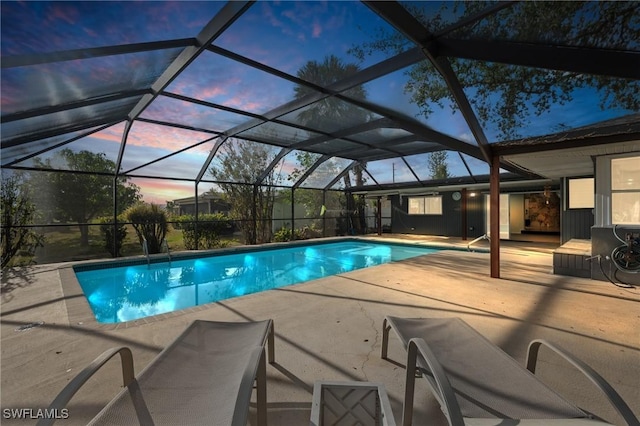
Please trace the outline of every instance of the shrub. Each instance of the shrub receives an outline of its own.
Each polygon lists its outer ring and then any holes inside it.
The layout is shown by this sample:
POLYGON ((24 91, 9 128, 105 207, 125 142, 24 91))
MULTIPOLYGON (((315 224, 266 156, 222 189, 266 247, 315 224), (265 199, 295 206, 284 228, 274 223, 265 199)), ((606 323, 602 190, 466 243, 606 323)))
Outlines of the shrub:
POLYGON ((126 220, 122 216, 118 218, 118 224, 116 229, 114 222, 112 223, 111 217, 103 217, 98 219, 100 226, 100 231, 104 238, 105 247, 113 257, 117 257, 121 255, 121 251, 124 239, 126 238, 127 232, 126 225, 122 223, 126 220))
MULTIPOLYGON (((287 228, 279 228, 273 235, 272 241, 278 243, 286 241, 290 241, 294 238, 291 237, 291 229, 287 228)), ((304 228, 299 228, 294 231, 294 234, 297 240, 307 240, 310 238, 304 230, 310 229, 305 226, 304 228)))
POLYGON ((296 230, 296 238, 299 239, 310 239, 322 237, 322 231, 314 228, 313 226, 311 227, 306 226, 304 227, 296 230))
POLYGON ((275 242, 283 242, 290 241, 292 233, 291 234, 291 229, 282 227, 273 234, 272 241, 275 242))
POLYGON ((140 244, 146 239, 147 243, 148 253, 151 254, 160 253, 162 250, 162 244, 169 229, 167 214, 164 210, 160 209, 158 205, 144 203, 140 203, 131 207, 125 211, 124 215, 127 220, 131 222, 138 237, 140 244))
MULTIPOLYGON (((296 240, 302 240, 306 239, 315 238, 321 236, 321 232, 317 231, 305 226, 305 227, 296 229, 294 234, 296 240)), ((292 233, 291 229, 282 227, 274 235, 272 239, 273 242, 283 242, 292 240, 292 233)))
POLYGON ((177 230, 182 230, 183 224, 186 222, 190 222, 194 220, 194 217, 191 215, 172 215, 171 219, 173 223, 173 228, 177 230))
POLYGON ((184 215, 176 218, 180 229, 182 229, 185 248, 189 250, 217 248, 227 246, 226 242, 221 241, 220 234, 227 233, 232 224, 225 215, 220 213, 215 214, 207 214, 199 215, 199 220, 196 224, 195 218, 190 215, 184 215))

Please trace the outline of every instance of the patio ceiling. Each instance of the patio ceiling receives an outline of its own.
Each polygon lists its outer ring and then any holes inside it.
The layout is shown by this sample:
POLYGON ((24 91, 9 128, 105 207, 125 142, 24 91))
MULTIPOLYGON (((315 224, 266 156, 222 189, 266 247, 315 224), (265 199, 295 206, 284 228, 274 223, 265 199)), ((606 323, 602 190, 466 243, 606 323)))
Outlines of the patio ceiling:
POLYGON ((1 168, 30 170, 43 167, 36 159, 51 158, 64 148, 102 153, 116 164, 117 176, 213 182, 209 172, 231 139, 270 146, 270 167, 282 171, 301 170, 299 152, 310 152, 315 163, 295 179, 283 179, 282 186, 345 189, 340 178, 359 164, 367 171, 367 187, 380 189, 398 184, 426 186, 434 179, 426 171, 430 152, 447 151, 448 170, 456 182, 477 180, 488 173, 487 161, 494 155, 501 155, 503 172, 527 178, 552 178, 590 173, 591 154, 640 151, 639 110, 600 101, 610 95, 603 87, 640 88, 639 3, 615 2, 631 16, 614 22, 620 27, 597 25, 613 2, 578 3, 564 22, 566 30, 554 34, 509 30, 510 19, 543 19, 550 9, 546 2, 251 2, 2 2, 2 63, 1 168), (560 87, 549 87, 551 103, 534 112, 536 97, 521 107, 532 114, 510 134, 483 111, 481 82, 471 82, 464 71, 489 64, 504 64, 503 71, 536 76, 531 70, 545 70, 579 82, 595 75, 600 79, 570 90, 570 98, 563 98, 560 87), (440 80, 448 92, 442 98, 417 104, 416 74, 440 80), (331 57, 339 64, 337 72, 304 72, 312 61, 331 71, 331 57), (577 37, 584 28, 591 28, 589 37, 577 37), (506 29, 490 30, 504 21, 506 29), (548 153, 562 149, 562 155, 548 153))

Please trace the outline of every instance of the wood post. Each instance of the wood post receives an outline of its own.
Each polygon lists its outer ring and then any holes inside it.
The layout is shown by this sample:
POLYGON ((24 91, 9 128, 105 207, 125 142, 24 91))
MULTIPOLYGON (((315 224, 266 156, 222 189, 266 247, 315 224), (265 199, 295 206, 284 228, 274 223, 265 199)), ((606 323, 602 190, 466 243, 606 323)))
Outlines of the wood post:
POLYGON ((490 276, 493 278, 500 278, 500 180, 499 176, 500 170, 500 159, 498 155, 493 155, 490 167, 490 276))

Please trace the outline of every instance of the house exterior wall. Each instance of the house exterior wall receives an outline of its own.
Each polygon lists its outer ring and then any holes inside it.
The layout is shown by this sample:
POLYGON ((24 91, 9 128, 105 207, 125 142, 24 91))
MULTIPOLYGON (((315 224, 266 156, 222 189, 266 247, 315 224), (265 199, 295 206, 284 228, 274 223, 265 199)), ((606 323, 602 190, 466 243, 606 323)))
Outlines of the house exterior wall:
MULTIPOLYGON (((196 211, 195 207, 195 203, 191 203, 189 204, 184 204, 179 206, 179 215, 195 215, 196 211)), ((209 213, 209 203, 205 201, 206 202, 198 202, 198 209, 200 214, 205 213, 209 213)))
MULTIPOLYGON (((228 214, 230 207, 226 202, 219 200, 208 200, 200 200, 198 204, 198 214, 204 214, 217 213, 228 214)), ((195 206, 195 202, 183 202, 177 205, 179 215, 191 215, 195 216, 196 212, 195 206)))
POLYGON ((574 209, 570 210, 563 210, 561 218, 561 245, 572 239, 591 239, 591 229, 594 224, 594 217, 591 209, 574 209))
POLYGON ((594 209, 590 208, 569 209, 568 191, 566 189, 568 186, 568 181, 566 178, 562 180, 561 188, 563 188, 563 207, 561 213, 561 245, 572 239, 591 239, 591 229, 594 225, 594 209))
MULTIPOLYGON (((291 218, 291 203, 275 201, 273 208, 273 214, 272 219, 274 232, 282 228, 291 228, 292 219, 291 218)), ((305 219, 304 217, 306 213, 303 205, 296 204, 294 208, 295 219, 294 224, 295 228, 301 228, 305 226, 309 226, 313 223, 313 219, 305 219)))
MULTIPOLYGON (((396 233, 417 234, 424 234, 457 237, 462 237, 462 225, 461 200, 456 201, 451 197, 454 191, 438 192, 442 197, 442 215, 408 215, 408 196, 390 195, 391 202, 392 232, 396 233)), ((467 197, 467 238, 477 238, 485 233, 484 225, 485 217, 483 206, 483 197, 467 197)))

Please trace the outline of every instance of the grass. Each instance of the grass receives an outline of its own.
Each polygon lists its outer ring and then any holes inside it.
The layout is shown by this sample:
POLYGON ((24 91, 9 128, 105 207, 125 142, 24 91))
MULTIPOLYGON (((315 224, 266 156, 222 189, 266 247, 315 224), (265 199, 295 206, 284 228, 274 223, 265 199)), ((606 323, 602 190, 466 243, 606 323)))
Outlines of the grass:
MULTIPOLYGON (((80 232, 78 226, 70 225, 65 227, 53 227, 45 228, 43 232, 46 238, 45 245, 36 251, 35 263, 39 264, 96 259, 108 259, 113 257, 106 248, 104 238, 100 231, 99 226, 89 226, 89 246, 83 247, 80 243, 80 232)), ((127 234, 121 250, 122 257, 142 255, 143 253, 136 234, 132 226, 127 225, 127 234)), ((171 228, 165 237, 172 252, 185 250, 182 231, 171 228)), ((229 245, 235 245, 239 244, 235 239, 225 238, 229 245)))

